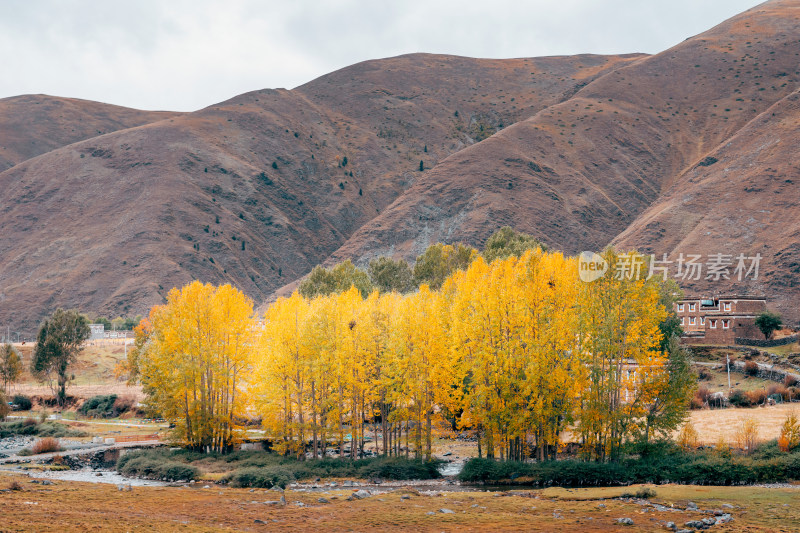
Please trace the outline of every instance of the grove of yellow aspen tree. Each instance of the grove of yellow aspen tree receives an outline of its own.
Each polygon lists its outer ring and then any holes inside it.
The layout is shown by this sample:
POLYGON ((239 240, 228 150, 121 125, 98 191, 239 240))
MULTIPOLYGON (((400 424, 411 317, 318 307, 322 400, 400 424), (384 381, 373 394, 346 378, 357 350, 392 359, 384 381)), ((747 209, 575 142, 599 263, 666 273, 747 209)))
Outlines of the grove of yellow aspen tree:
POLYGON ((586 457, 597 460, 615 459, 623 444, 656 423, 647 416, 660 401, 688 403, 682 395, 664 395, 670 381, 658 326, 666 316, 656 280, 617 279, 614 274, 618 255, 610 249, 603 254, 611 267, 604 277, 588 284, 579 280, 577 259, 538 249, 488 263, 478 256, 463 270, 456 271, 435 291, 424 285, 411 294, 373 292, 366 297, 357 289, 306 299, 297 293, 272 303, 260 321, 251 317, 252 303, 234 289, 194 283, 170 293, 167 304, 155 308, 140 329, 135 366, 153 405, 178 424, 184 441, 191 446, 223 449, 237 441, 237 415, 259 416, 277 451, 298 457, 361 456, 367 440, 374 441, 378 453, 431 458, 434 427, 443 423, 477 430, 480 456, 520 460, 532 455, 541 460, 553 458, 567 431, 579 443, 586 457))

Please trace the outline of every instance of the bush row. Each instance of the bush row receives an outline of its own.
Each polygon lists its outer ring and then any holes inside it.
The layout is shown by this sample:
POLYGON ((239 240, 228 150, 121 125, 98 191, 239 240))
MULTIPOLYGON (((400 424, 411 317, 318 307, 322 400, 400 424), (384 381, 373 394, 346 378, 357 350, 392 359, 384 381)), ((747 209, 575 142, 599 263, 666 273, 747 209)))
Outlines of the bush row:
POLYGON ((199 476, 199 471, 196 467, 178 462, 170 461, 164 461, 147 453, 134 452, 122 456, 117 463, 117 471, 125 476, 168 481, 186 481, 195 479, 199 476))
POLYGON ((39 422, 33 419, 26 419, 19 421, 0 422, 0 438, 5 438, 15 436, 33 436, 58 438, 65 437, 78 437, 85 436, 85 433, 62 424, 54 422, 39 422))
POLYGON ((173 450, 158 449, 131 452, 120 458, 117 464, 117 471, 127 475, 141 475, 135 472, 150 470, 159 464, 175 464, 188 465, 213 460, 224 461, 230 465, 231 471, 222 480, 238 487, 271 487, 275 485, 282 486, 293 481, 321 477, 379 478, 396 480, 419 479, 432 479, 441 477, 438 467, 442 461, 426 461, 419 459, 408 459, 401 457, 384 457, 359 459, 355 460, 332 458, 304 461, 283 457, 271 452, 255 451, 236 452, 228 454, 208 454, 186 450, 173 450))
POLYGON ((115 394, 109 395, 99 395, 91 397, 84 402, 78 410, 84 416, 104 418, 114 418, 128 411, 134 407, 135 399, 128 397, 119 397, 115 394))
POLYGON ((473 459, 467 462, 459 476, 460 481, 502 484, 521 484, 539 486, 563 486, 570 487, 593 486, 612 486, 642 483, 673 483, 703 485, 735 485, 771 482, 781 482, 800 479, 800 453, 785 454, 765 457, 726 457, 707 452, 677 453, 661 457, 630 458, 617 462, 605 463, 583 462, 576 460, 568 460, 537 463, 501 462, 488 459, 473 459))

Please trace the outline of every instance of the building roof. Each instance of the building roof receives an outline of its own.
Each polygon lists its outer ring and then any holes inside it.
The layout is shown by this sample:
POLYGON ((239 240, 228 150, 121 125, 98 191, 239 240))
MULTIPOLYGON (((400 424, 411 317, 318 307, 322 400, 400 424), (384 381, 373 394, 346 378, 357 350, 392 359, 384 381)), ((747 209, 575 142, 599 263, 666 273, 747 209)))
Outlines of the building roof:
POLYGON ((766 301, 766 295, 746 295, 724 294, 720 295, 708 296, 710 295, 698 296, 693 295, 685 297, 677 302, 685 301, 706 300, 761 300, 766 301))

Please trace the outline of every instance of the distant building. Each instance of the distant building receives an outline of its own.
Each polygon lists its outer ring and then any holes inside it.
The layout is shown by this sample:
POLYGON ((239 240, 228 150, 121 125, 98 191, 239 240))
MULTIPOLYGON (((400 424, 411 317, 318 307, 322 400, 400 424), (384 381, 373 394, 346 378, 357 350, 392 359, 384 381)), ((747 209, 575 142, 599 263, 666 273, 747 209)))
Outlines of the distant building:
POLYGON ((89 324, 90 331, 90 335, 89 340, 98 340, 104 338, 104 324, 89 324))
POLYGON ((735 338, 761 339, 763 335, 755 324, 755 318, 761 313, 767 310, 766 299, 762 297, 740 296, 733 295, 729 296, 687 298, 676 302, 676 312, 684 332, 683 341, 692 344, 706 344, 735 345, 735 338))

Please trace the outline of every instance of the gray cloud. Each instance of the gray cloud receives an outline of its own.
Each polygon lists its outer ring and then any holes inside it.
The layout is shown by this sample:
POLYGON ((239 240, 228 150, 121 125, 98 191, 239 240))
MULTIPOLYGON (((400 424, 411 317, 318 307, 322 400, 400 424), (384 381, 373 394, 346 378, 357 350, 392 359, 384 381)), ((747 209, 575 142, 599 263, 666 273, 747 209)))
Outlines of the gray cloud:
POLYGON ((221 1, 197 0, 4 0, 0 5, 0 98, 32 92, 90 99, 147 109, 194 110, 251 90, 269 87, 294 87, 323 74, 359 61, 414 52, 429 52, 493 58, 592 53, 659 52, 757 4, 751 0, 557 0, 425 1, 385 2, 364 0, 267 2, 255 0, 221 1))

